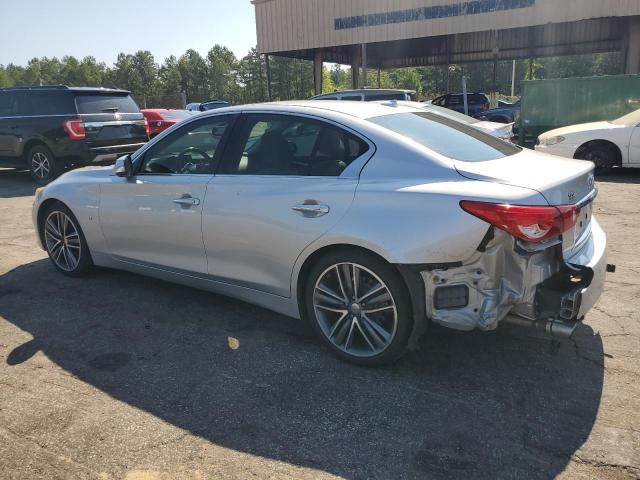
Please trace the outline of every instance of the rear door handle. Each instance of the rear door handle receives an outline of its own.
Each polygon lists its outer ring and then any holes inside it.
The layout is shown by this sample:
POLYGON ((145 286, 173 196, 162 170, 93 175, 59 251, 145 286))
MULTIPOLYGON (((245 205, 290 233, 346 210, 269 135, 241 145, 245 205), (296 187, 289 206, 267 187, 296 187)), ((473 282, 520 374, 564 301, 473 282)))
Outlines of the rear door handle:
POLYGON ((329 213, 330 207, 326 205, 317 203, 305 203, 303 204, 295 205, 291 208, 295 211, 300 213, 306 217, 318 217, 323 216, 329 213))
POLYGON ((191 196, 186 195, 184 196, 179 198, 173 199, 173 203, 188 207, 196 206, 200 205, 200 199, 191 197, 191 196))

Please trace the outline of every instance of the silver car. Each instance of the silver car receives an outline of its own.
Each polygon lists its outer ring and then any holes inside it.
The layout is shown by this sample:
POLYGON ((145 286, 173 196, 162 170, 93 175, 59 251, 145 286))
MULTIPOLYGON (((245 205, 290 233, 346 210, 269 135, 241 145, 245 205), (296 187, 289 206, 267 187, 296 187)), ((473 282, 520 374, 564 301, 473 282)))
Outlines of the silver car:
POLYGON ((460 330, 492 330, 507 321, 562 335, 569 335, 601 295, 606 269, 606 237, 591 212, 596 193, 591 163, 554 157, 519 148, 468 126, 420 109, 356 102, 310 101, 235 107, 204 113, 168 129, 131 156, 119 159, 115 166, 71 171, 37 192, 32 215, 39 239, 58 271, 75 277, 85 274, 95 265, 131 271, 225 294, 309 322, 327 346, 345 360, 369 366, 397 359, 425 330, 429 321, 460 330))

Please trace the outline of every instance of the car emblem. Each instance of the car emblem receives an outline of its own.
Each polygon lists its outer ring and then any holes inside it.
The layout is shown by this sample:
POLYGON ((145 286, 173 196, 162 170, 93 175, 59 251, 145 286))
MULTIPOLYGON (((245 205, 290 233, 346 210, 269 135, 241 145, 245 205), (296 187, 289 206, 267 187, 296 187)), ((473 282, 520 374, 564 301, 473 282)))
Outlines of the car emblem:
POLYGON ((116 120, 120 120, 121 118, 121 114, 119 113, 115 113, 115 118, 116 120))
POLYGON ((595 178, 594 174, 590 174, 587 178, 587 186, 592 189, 595 183, 595 178))
POLYGON ((575 199, 575 192, 568 192, 568 200, 570 201, 574 201, 575 199))

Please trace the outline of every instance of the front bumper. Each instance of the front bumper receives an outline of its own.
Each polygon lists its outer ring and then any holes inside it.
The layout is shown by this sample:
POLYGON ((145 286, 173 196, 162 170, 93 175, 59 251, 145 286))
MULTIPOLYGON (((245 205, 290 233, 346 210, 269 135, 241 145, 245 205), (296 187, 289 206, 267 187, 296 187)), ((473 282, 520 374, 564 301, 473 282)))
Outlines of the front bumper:
POLYGON ((548 146, 539 144, 534 147, 536 151, 562 157, 569 158, 574 158, 575 153, 579 145, 570 144, 570 143, 561 142, 561 143, 554 145, 548 146))
POLYGON ((514 238, 500 230, 490 231, 490 241, 461 266, 430 270, 421 272, 425 290, 426 315, 431 320, 444 326, 460 330, 494 330, 502 321, 523 324, 565 336, 569 335, 598 300, 603 291, 607 267, 607 239, 596 219, 592 217, 590 234, 579 250, 568 259, 564 259, 561 242, 556 242, 534 251, 524 249, 514 238), (451 303, 443 307, 440 299, 445 298, 451 303))

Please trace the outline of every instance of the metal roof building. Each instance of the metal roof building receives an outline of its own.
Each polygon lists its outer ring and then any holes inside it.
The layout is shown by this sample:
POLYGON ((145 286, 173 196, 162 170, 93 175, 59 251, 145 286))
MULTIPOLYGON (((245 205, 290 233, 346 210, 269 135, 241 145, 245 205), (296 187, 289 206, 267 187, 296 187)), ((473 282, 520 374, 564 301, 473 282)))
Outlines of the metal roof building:
MULTIPOLYGON (((324 61, 375 68, 431 65, 590 53, 622 51, 626 54, 626 73, 640 73, 640 0, 297 0, 252 0, 255 6, 258 46, 260 53, 315 60, 316 70, 316 91, 321 89, 321 66, 324 61)), ((353 68, 354 86, 358 86, 358 68, 353 68)))

